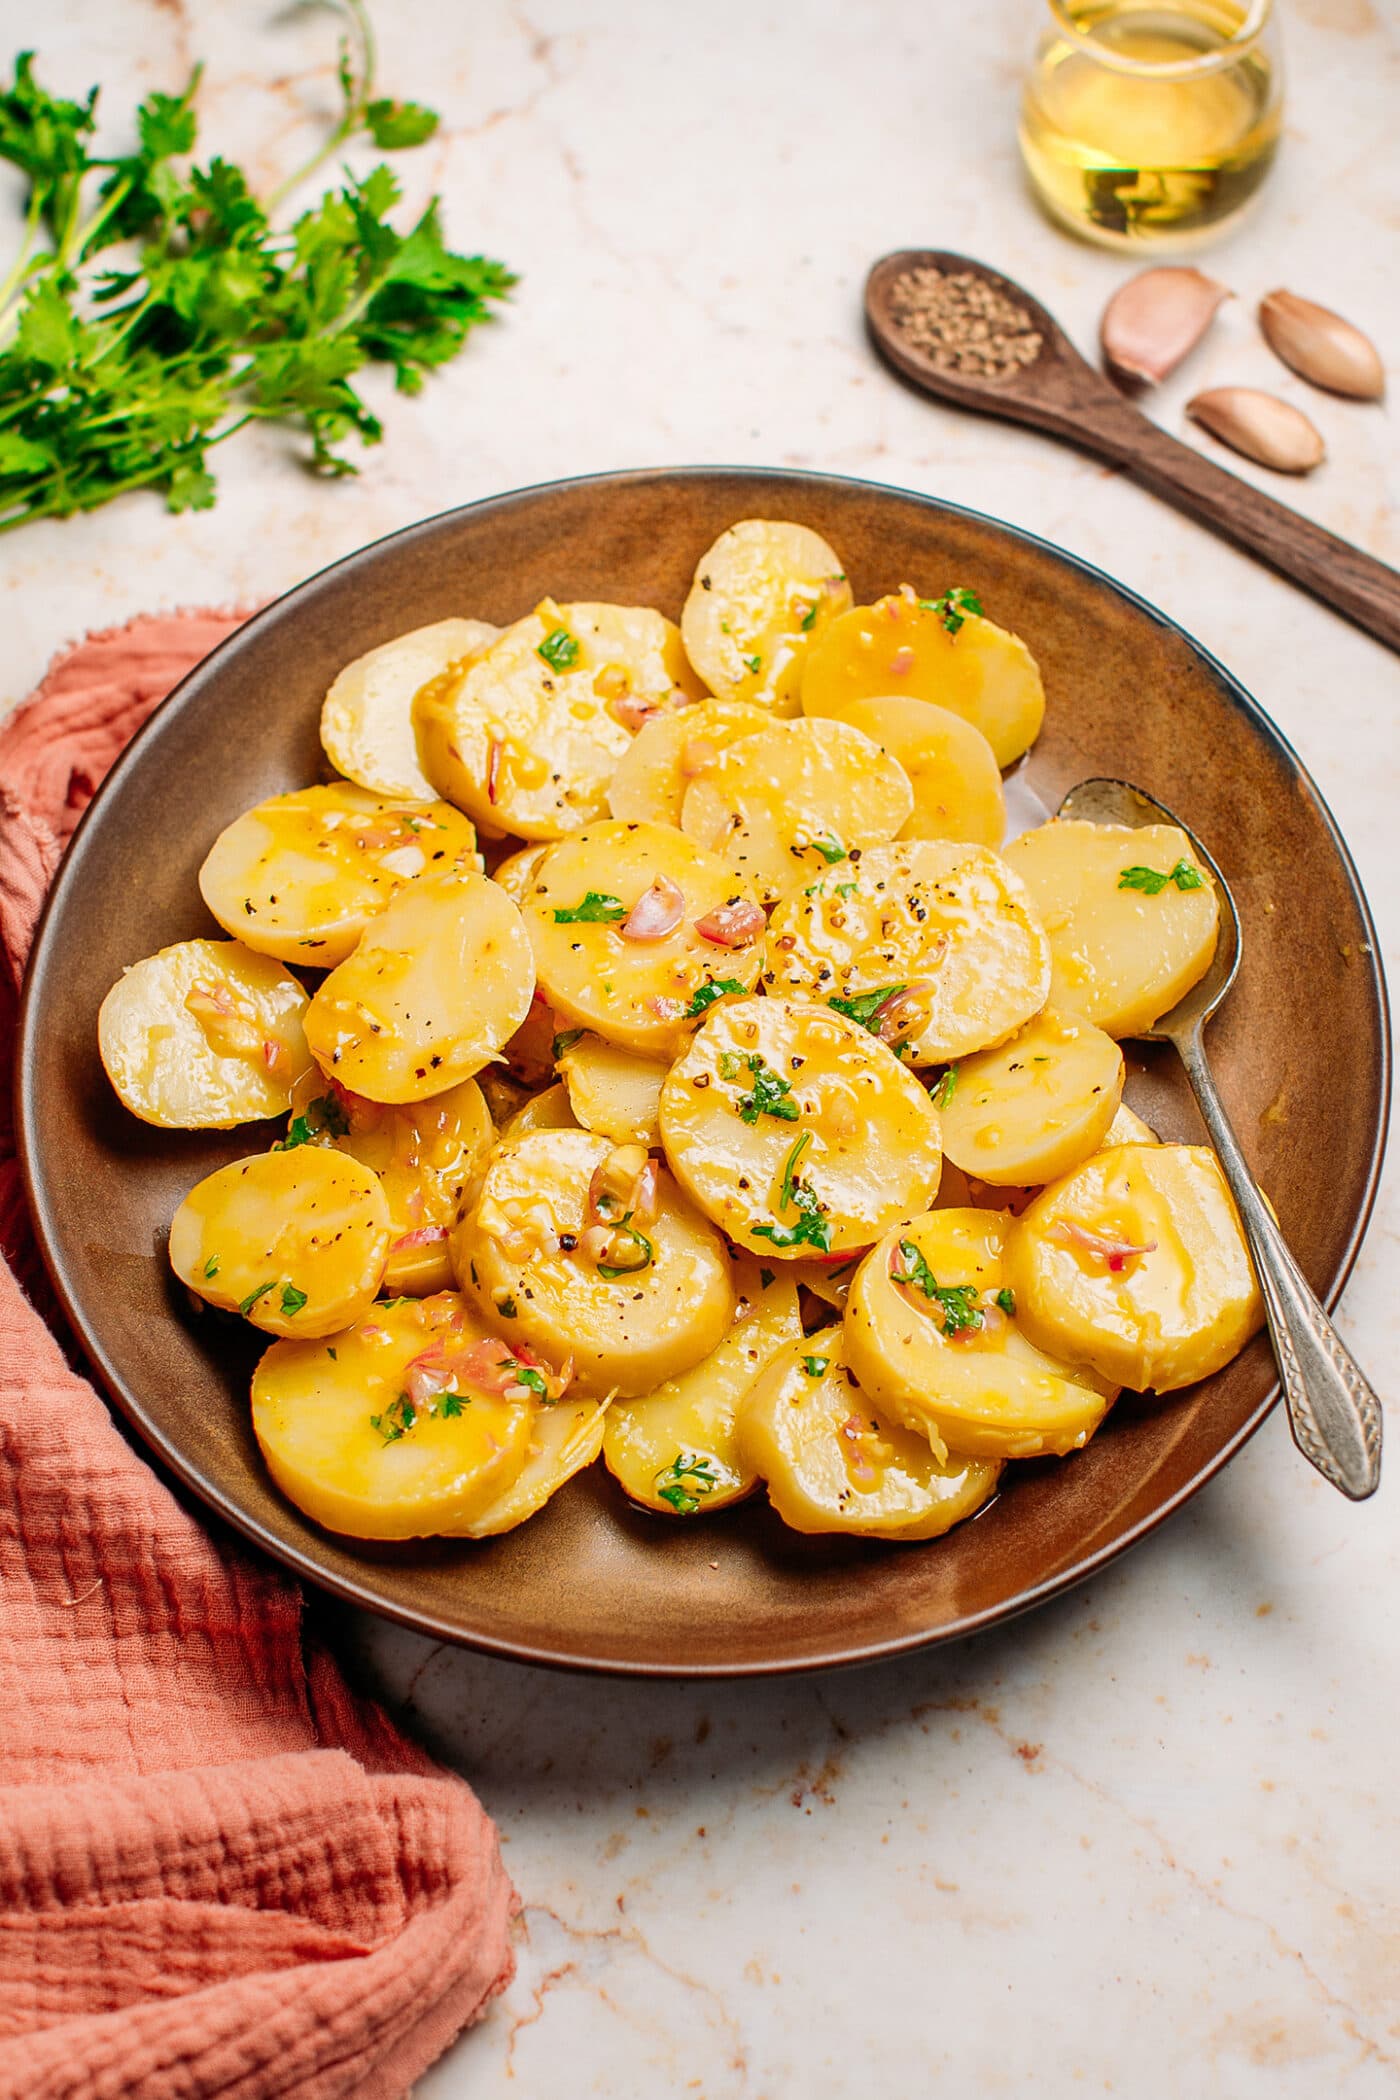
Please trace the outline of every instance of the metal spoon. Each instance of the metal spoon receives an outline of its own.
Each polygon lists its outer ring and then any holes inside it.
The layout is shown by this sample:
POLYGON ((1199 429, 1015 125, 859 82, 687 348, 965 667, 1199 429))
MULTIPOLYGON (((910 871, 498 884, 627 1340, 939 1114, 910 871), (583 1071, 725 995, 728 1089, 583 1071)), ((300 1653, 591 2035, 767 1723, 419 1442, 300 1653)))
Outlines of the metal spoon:
POLYGON ((876 262, 866 281, 865 308, 868 331, 880 354, 912 385, 944 402, 1034 426, 1121 466, 1145 487, 1192 514, 1391 647, 1400 651, 1400 573, 1322 528, 1162 430, 1086 361, 1046 309, 1019 285, 974 259, 948 251, 903 250, 876 262), (1040 342, 1033 360, 1000 374, 946 369, 911 341, 896 319, 891 295, 900 276, 918 267, 976 277, 1025 312, 1040 342))
POLYGON ((1211 1074, 1203 1043, 1204 1028, 1236 980, 1241 954, 1241 925, 1230 889, 1212 856, 1179 817, 1134 785, 1097 777, 1073 787, 1060 804, 1057 817, 1136 827, 1166 822, 1183 830, 1214 882, 1221 909, 1216 953, 1206 974, 1143 1038, 1171 1043, 1180 1056, 1237 1207, 1259 1281, 1294 1441, 1325 1478, 1355 1501, 1369 1497, 1379 1485, 1382 1425, 1379 1401, 1301 1273, 1245 1159, 1211 1074))

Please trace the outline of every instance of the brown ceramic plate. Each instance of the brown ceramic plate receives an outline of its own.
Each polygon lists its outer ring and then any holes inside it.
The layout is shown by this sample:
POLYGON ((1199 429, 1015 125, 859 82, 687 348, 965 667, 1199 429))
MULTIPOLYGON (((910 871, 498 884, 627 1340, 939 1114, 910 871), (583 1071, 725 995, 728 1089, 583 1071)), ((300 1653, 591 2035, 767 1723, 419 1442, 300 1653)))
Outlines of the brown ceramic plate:
MULTIPOLYGON (((1348 1274, 1369 1213, 1383 1149, 1389 1073, 1386 1003, 1369 914, 1348 855, 1312 781, 1258 705, 1181 630, 1099 573, 1032 538, 976 514, 882 487, 799 473, 695 469, 605 476, 510 494, 428 521, 341 562, 256 617, 189 677, 131 746, 98 795, 61 868, 33 954, 21 1033, 18 1116, 34 1218, 59 1295, 116 1403, 170 1468, 251 1539, 316 1583, 425 1632, 514 1658, 638 1674, 707 1675, 797 1670, 866 1659, 969 1633, 1045 1599, 1096 1570, 1183 1504, 1259 1427, 1277 1394, 1263 1339, 1217 1377, 1164 1404, 1125 1399, 1087 1451, 1067 1461, 1012 1467, 994 1505, 941 1543, 901 1548, 807 1539, 783 1529, 760 1498, 692 1528, 632 1510, 600 1466, 570 1484, 541 1515, 496 1542, 364 1547, 323 1533, 280 1496, 262 1470, 246 1393, 260 1338, 189 1314, 163 1260, 168 1219, 195 1179, 274 1134, 168 1134, 138 1123, 119 1106, 97 1059, 96 1011, 122 966, 174 940, 212 930, 196 891, 196 869, 217 830, 254 801, 323 774, 316 722, 325 687, 345 660, 403 630, 459 612, 508 622, 544 596, 645 602, 678 617, 697 557, 723 527, 750 515, 798 519, 826 535, 848 565, 858 603, 909 579, 932 591, 964 583, 1034 648, 1050 702, 1027 778, 1047 805, 1091 773, 1137 779, 1194 827, 1223 864, 1244 920, 1244 967, 1210 1039, 1215 1068, 1246 1147, 1312 1285, 1330 1301, 1348 1274)), ((1145 1050, 1128 1096, 1165 1137, 1199 1138, 1201 1128, 1170 1051, 1145 1050)))

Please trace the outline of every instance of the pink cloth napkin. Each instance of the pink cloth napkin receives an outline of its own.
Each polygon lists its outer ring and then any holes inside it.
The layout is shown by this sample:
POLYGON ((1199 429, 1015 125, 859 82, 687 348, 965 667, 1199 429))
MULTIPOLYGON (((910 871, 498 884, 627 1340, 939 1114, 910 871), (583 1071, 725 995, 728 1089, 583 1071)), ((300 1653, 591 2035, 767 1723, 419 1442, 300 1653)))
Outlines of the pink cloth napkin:
POLYGON ((73 1370, 17 1278, 46 1303, 20 1193, 9 1104, 17 986, 42 900, 73 826, 117 752, 173 684, 238 624, 238 616, 197 613, 141 619, 71 649, 0 732, 0 1285, 0 2094, 7 2100, 265 2100, 393 2100, 510 1979, 509 1923, 516 1905, 491 1823, 467 1786, 438 1768, 344 1682, 330 1657, 303 1644, 298 1588, 197 1522, 119 1434, 96 1390, 73 1370))

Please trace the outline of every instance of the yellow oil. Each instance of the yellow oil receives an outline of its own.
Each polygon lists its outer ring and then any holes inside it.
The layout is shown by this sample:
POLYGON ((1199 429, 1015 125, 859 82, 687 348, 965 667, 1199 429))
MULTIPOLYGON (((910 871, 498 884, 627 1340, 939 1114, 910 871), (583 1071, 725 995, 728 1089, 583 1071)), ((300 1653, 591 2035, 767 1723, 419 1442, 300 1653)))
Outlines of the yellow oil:
POLYGON ((1177 0, 1171 5, 1144 5, 1141 0, 1070 0, 1065 10, 1079 34, 1076 41, 1057 27, 1045 35, 1026 86, 1021 119, 1021 149, 1032 181, 1051 214, 1089 237, 1113 246, 1190 245, 1240 212, 1264 180, 1277 148, 1282 110, 1276 48, 1267 33, 1232 60, 1193 72, 1153 73, 1220 52, 1238 35, 1247 10, 1229 0, 1177 0))

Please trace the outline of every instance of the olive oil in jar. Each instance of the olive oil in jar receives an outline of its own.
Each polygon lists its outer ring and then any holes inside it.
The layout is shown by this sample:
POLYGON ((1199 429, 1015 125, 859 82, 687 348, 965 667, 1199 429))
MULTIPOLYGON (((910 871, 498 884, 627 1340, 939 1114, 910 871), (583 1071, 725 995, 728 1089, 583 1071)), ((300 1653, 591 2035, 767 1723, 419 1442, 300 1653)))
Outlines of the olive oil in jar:
POLYGON ((1281 59, 1268 0, 1176 0, 1161 6, 1142 0, 1049 0, 1053 22, 1041 41, 1023 97, 1020 146, 1033 184, 1051 215, 1094 240, 1119 247, 1191 245, 1232 219, 1260 188, 1276 152, 1281 124, 1281 59))

